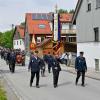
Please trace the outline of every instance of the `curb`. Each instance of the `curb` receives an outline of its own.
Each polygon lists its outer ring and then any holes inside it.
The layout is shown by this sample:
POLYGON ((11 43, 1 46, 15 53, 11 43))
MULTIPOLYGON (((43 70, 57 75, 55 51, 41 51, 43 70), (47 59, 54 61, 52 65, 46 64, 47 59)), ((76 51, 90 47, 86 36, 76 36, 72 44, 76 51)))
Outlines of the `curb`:
MULTIPOLYGON (((84 75, 87 77, 93 79, 100 81, 100 79, 98 78, 93 77, 88 75, 84 75)), ((63 69, 63 71, 68 72, 73 74, 77 74, 76 73, 69 70, 63 69)))
POLYGON ((20 94, 19 94, 17 90, 12 83, 3 72, 2 70, 1 73, 4 79, 7 83, 9 87, 12 91, 13 93, 14 91, 14 93, 19 100, 24 100, 20 94))

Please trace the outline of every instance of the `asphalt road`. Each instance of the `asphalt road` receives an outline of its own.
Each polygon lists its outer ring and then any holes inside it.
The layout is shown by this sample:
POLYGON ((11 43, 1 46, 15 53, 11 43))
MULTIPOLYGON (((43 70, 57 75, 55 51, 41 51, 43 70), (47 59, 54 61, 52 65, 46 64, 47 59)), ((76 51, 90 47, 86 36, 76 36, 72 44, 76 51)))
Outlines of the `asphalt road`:
POLYGON ((46 77, 41 77, 40 80, 40 88, 36 88, 35 85, 35 81, 34 79, 33 87, 30 88, 29 86, 30 74, 27 69, 28 61, 27 62, 25 67, 20 66, 16 66, 16 70, 14 74, 10 73, 8 67, 4 61, 0 59, 0 70, 1 70, 3 74, 5 79, 6 79, 9 84, 9 85, 13 91, 20 99, 21 100, 100 100, 100 81, 95 80, 88 78, 86 78, 86 85, 85 87, 81 87, 81 78, 77 87, 75 84, 75 81, 76 75, 69 73, 70 72, 61 71, 60 74, 58 88, 53 88, 53 78, 52 73, 49 74, 46 70, 46 77))

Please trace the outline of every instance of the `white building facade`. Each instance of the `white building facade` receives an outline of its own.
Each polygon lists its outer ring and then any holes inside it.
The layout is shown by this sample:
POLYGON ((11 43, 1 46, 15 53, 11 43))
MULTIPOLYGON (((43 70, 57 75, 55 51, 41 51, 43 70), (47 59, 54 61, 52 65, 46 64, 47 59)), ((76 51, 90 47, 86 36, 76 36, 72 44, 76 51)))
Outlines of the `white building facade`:
POLYGON ((25 50, 25 46, 24 41, 23 39, 15 39, 17 40, 13 40, 13 48, 16 49, 20 49, 21 51, 25 50))
POLYGON ((13 39, 13 49, 20 49, 21 51, 25 50, 24 36, 24 27, 20 26, 16 26, 15 29, 13 39))
POLYGON ((84 53, 85 58, 86 56, 87 66, 92 68, 98 71, 100 70, 100 51, 99 53, 100 49, 100 0, 79 0, 77 5, 76 8, 75 13, 73 17, 73 24, 76 20, 77 36, 77 53, 79 54, 80 51, 83 51, 84 53))

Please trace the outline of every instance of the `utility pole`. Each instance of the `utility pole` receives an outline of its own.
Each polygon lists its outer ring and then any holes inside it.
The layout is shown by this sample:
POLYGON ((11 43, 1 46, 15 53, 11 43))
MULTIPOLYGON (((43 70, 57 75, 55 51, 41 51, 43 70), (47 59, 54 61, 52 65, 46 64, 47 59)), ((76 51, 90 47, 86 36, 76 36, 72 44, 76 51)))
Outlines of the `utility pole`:
POLYGON ((13 34, 14 24, 11 24, 11 26, 12 32, 11 30, 12 34, 12 49, 13 47, 13 34))

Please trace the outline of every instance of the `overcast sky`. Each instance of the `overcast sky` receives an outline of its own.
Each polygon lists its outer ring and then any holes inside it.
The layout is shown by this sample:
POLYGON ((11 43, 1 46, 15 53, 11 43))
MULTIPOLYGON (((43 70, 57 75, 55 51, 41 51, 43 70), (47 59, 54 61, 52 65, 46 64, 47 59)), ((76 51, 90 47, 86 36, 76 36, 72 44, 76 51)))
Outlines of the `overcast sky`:
POLYGON ((35 13, 33 12, 50 12, 54 11, 54 8, 56 4, 57 4, 59 8, 60 10, 60 8, 69 10, 71 9, 75 9, 75 8, 77 1, 78 0, 0 0, 0 31, 3 31, 1 32, 11 29, 11 24, 15 24, 13 25, 19 24, 25 20, 25 13, 31 12, 35 13))

